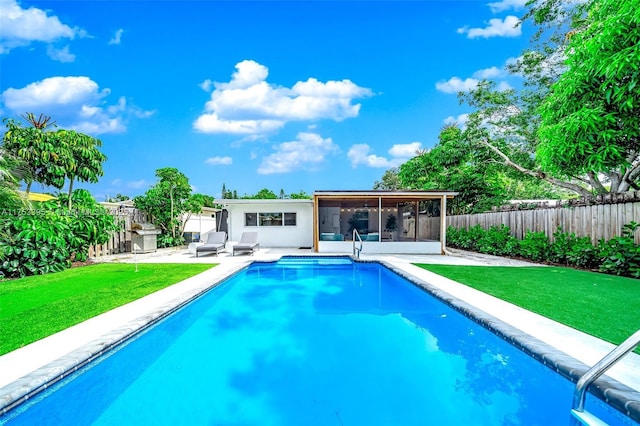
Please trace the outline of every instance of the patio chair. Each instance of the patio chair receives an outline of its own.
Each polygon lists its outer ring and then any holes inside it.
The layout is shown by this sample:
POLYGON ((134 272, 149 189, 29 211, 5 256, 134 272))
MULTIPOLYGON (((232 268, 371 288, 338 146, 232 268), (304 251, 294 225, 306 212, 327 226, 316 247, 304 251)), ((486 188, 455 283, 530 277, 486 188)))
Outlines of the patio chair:
POLYGON ((219 252, 225 249, 226 237, 226 232, 212 232, 208 234, 206 243, 197 247, 196 250, 196 258, 201 253, 215 253, 217 257, 219 252))
POLYGON ((243 232, 240 239, 239 243, 233 246, 233 250, 232 254, 234 257, 236 252, 249 252, 253 254, 255 250, 259 249, 258 236, 258 232, 243 232))

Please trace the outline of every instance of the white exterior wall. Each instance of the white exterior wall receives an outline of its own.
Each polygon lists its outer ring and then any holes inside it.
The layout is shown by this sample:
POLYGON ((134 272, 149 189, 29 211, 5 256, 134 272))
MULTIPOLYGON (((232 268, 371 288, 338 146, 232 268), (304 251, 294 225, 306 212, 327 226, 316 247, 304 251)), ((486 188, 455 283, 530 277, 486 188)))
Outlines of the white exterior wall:
POLYGON ((229 241, 239 241, 243 231, 258 231, 258 241, 261 247, 313 247, 313 200, 215 200, 223 204, 228 211, 229 241), (245 226, 245 213, 296 213, 296 226, 245 226))
MULTIPOLYGON (((366 254, 436 254, 440 255, 442 250, 440 241, 423 241, 413 242, 415 241, 391 242, 363 241, 362 245, 363 247, 361 253, 366 254)), ((353 241, 318 241, 318 252, 323 253, 345 253, 352 254, 353 250, 353 241)), ((356 242, 356 247, 360 246, 360 242, 356 242)))
POLYGON ((206 241, 207 235, 211 232, 215 232, 216 228, 216 221, 215 217, 212 217, 212 213, 202 213, 204 214, 197 215, 193 214, 185 224, 184 232, 196 232, 200 234, 200 241, 206 241))

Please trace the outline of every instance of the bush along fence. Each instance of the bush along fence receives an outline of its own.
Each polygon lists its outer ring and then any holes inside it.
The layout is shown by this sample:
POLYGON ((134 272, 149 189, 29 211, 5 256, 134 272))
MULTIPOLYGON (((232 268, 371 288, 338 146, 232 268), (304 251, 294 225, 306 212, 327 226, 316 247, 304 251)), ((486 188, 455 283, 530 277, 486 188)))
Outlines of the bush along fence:
MULTIPOLYGON (((468 215, 456 215, 447 217, 447 224, 458 229, 465 228, 469 229, 479 224, 484 230, 494 226, 506 225, 510 230, 510 235, 519 240, 524 239, 527 232, 542 232, 553 242, 557 228, 580 237, 588 237, 593 245, 597 245, 601 239, 609 240, 620 235, 624 225, 633 222, 640 222, 640 201, 626 194, 615 197, 610 197, 599 196, 591 200, 580 199, 568 201, 555 207, 537 208, 533 209, 528 205, 517 205, 509 206, 509 210, 468 215)), ((640 232, 633 237, 636 244, 640 244, 640 232)))
POLYGON ((578 236, 574 233, 565 232, 558 226, 551 240, 544 232, 526 230, 523 239, 518 239, 513 236, 510 228, 503 224, 490 226, 487 230, 478 224, 469 228, 457 228, 450 226, 447 231, 447 245, 455 248, 500 256, 521 257, 535 262, 550 263, 599 271, 610 274, 640 278, 640 246, 634 242, 634 235, 640 224, 633 221, 622 226, 621 235, 606 240, 601 238, 594 246, 589 236, 578 236))
POLYGON ((73 192, 72 199, 73 208, 68 208, 68 197, 61 195, 56 199, 40 203, 35 207, 20 209, 0 209, 0 277, 19 277, 60 271, 71 266, 73 261, 86 261, 89 255, 90 247, 106 243, 112 232, 116 232, 120 226, 115 217, 102 206, 98 205, 87 190, 78 189, 73 192))

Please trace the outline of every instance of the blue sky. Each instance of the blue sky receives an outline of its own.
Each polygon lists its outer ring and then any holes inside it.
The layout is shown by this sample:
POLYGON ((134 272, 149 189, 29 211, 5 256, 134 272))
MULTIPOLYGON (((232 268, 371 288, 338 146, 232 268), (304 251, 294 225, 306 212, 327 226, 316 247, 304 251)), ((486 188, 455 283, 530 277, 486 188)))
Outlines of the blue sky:
POLYGON ((458 103, 456 92, 473 87, 482 78, 492 78, 505 88, 518 86, 518 77, 506 75, 504 67, 528 46, 531 30, 526 26, 513 28, 523 14, 525 0, 467 1, 258 1, 32 1, 0 0, 0 116, 11 117, 27 112, 52 116, 60 127, 75 129, 99 138, 108 157, 100 183, 77 185, 89 189, 99 202, 118 193, 133 196, 142 194, 156 182, 155 169, 174 166, 188 177, 195 191, 219 198, 223 182, 240 195, 257 193, 261 188, 287 192, 341 189, 369 190, 388 168, 397 166, 413 156, 417 150, 434 146, 440 129, 447 121, 463 121, 468 109, 458 103))

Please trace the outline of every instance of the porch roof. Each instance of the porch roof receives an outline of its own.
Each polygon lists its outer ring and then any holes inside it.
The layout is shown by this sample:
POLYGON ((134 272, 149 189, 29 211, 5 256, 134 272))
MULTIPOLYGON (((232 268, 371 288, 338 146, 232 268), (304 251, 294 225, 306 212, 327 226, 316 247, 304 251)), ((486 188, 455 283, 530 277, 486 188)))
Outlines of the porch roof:
POLYGON ((399 190, 395 191, 383 190, 316 190, 313 195, 317 198, 342 198, 346 199, 367 198, 376 198, 380 197, 386 199, 390 198, 408 200, 438 199, 444 196, 448 198, 452 198, 458 194, 458 192, 451 191, 431 190, 427 191, 421 190, 399 190))

